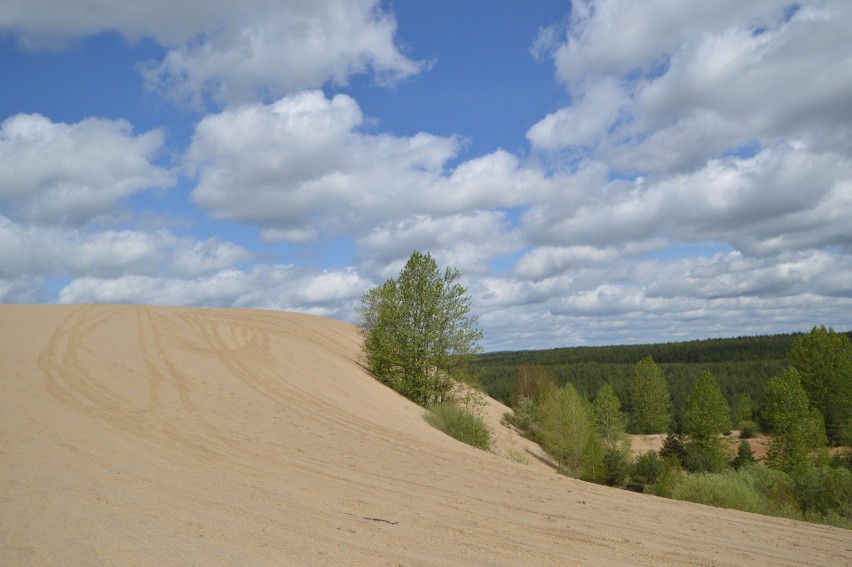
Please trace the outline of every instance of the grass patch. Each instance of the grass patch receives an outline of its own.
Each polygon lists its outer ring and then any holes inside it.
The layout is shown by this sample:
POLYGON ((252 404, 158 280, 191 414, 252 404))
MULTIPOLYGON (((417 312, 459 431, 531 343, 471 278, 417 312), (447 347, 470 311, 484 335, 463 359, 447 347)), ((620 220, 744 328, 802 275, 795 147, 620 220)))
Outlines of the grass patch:
POLYGON ((464 409, 446 403, 429 406, 423 417, 429 424, 456 439, 465 443, 483 450, 489 450, 491 442, 491 433, 482 418, 464 409))
POLYGON ((508 459, 513 461, 527 466, 530 462, 529 458, 523 453, 509 448, 506 455, 508 459))

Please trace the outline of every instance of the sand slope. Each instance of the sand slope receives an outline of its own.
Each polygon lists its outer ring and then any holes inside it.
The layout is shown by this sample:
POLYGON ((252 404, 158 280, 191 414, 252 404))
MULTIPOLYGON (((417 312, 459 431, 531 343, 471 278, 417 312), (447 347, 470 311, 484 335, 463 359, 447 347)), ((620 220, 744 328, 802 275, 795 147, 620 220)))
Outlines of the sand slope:
POLYGON ((0 306, 0 565, 678 565, 852 565, 852 531, 663 500, 579 482, 553 474, 543 465, 524 465, 459 444, 424 424, 420 409, 376 382, 358 365, 359 338, 350 325, 312 316, 248 310, 213 310, 130 306, 0 306))

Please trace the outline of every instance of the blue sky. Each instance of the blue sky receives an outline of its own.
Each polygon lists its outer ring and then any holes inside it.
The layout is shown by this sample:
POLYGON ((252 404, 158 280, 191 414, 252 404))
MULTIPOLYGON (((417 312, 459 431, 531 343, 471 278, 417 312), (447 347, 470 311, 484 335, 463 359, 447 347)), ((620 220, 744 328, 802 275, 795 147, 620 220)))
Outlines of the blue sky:
POLYGON ((647 342, 807 330, 815 324, 852 328, 852 65, 852 5, 843 0, 686 3, 589 0, 570 2, 355 0, 152 1, 141 5, 104 1, 10 0, 0 13, 0 303, 144 303, 296 310, 351 321, 359 294, 397 273, 412 250, 430 251, 441 264, 459 267, 466 280, 488 350, 647 342))

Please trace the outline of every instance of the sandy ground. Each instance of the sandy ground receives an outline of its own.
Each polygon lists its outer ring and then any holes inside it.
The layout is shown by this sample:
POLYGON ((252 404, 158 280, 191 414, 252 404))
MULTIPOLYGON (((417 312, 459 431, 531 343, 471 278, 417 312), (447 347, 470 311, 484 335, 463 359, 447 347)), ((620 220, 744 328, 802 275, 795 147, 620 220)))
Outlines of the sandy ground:
MULTIPOLYGON (((630 435, 631 447, 631 454, 635 457, 643 453, 650 451, 659 451, 663 445, 667 434, 652 434, 648 435, 630 435)), ((756 460, 763 460, 766 456, 768 450, 769 440, 768 436, 758 433, 753 437, 746 440, 750 447, 756 460)), ((739 444, 741 440, 739 431, 733 431, 725 438, 731 458, 736 456, 739 444)))
POLYGON ((852 531, 671 501, 585 483, 556 475, 536 457, 535 450, 498 422, 504 408, 493 405, 490 419, 499 439, 497 454, 478 451, 446 437, 423 422, 420 409, 373 380, 359 365, 359 337, 350 325, 312 316, 248 310, 213 310, 128 306, 0 306, 0 565, 776 565, 852 565, 852 531))

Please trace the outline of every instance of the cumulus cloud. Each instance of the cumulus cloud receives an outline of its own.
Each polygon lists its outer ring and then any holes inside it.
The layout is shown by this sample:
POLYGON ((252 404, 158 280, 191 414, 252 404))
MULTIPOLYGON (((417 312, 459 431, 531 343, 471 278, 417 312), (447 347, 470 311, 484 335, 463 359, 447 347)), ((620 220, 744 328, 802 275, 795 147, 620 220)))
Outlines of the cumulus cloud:
POLYGON ((806 0, 792 6, 773 0, 673 3, 667 0, 583 0, 574 2, 567 18, 531 39, 533 56, 549 60, 569 102, 529 126, 530 156, 500 150, 460 160, 465 143, 461 136, 383 134, 352 97, 314 90, 365 73, 379 83, 395 82, 419 72, 425 64, 409 59, 395 42, 396 23, 377 0, 154 2, 138 4, 33 0, 0 6, 0 30, 32 48, 112 30, 130 39, 152 38, 165 48, 163 58, 143 66, 149 87, 175 99, 219 103, 219 110, 200 118, 182 162, 194 204, 221 226, 244 225, 272 250, 304 250, 342 238, 353 245, 351 266, 317 271, 265 256, 266 263, 235 242, 178 235, 162 228, 109 230, 129 196, 173 185, 176 174, 158 161, 164 132, 135 133, 127 122, 95 119, 64 125, 38 115, 11 116, 0 128, 0 301, 44 301, 49 277, 67 283, 57 294, 61 302, 135 302, 298 310, 350 320, 361 292, 397 272, 413 249, 430 251, 439 263, 463 270, 490 349, 628 342, 802 330, 819 323, 846 328, 852 307, 852 231, 852 57, 852 5, 842 0, 806 0))
MULTIPOLYGON (((179 2, 164 0, 152 0, 142 3, 105 2, 101 0, 81 0, 72 4, 58 0, 9 0, 0 9, 0 30, 15 34, 22 43, 31 48, 58 46, 69 40, 105 32, 116 31, 134 41, 147 37, 151 37, 167 45, 175 45, 185 42, 203 31, 217 26, 220 21, 238 17, 240 11, 232 2, 225 0, 187 0, 179 2)), ((242 3, 248 8, 259 9, 265 2, 249 2, 242 3)))
POLYGON ((395 276, 413 250, 429 251, 441 265, 455 266, 469 275, 487 273, 491 261, 514 252, 520 245, 518 236, 510 231, 505 214, 498 211, 451 215, 446 217, 417 216, 393 223, 387 223, 373 229, 357 242, 362 254, 361 270, 379 280, 395 276))
POLYGON ((572 104, 551 114, 532 127, 527 135, 536 150, 558 153, 556 159, 591 160, 607 170, 610 177, 569 204, 534 203, 523 216, 533 243, 559 247, 585 245, 608 249, 620 243, 662 239, 674 242, 717 242, 751 255, 777 254, 786 251, 849 245, 849 229, 838 218, 850 215, 849 200, 852 99, 844 95, 852 90, 852 62, 846 30, 852 23, 850 3, 830 0, 789 5, 777 2, 737 2, 676 5, 653 1, 640 6, 621 0, 575 2, 562 40, 553 26, 542 31, 534 46, 537 53, 550 51, 558 75, 572 94, 572 104))
POLYGON ((138 275, 168 274, 188 278, 209 274, 251 259, 252 255, 240 246, 214 238, 201 241, 188 237, 176 236, 165 230, 146 232, 135 230, 118 230, 84 231, 59 227, 45 227, 16 223, 0 215, 0 277, 11 278, 23 274, 32 277, 76 277, 88 275, 105 278, 131 274, 138 275))
POLYGON ((566 339, 575 344, 589 344, 676 340, 688 337, 733 336, 740 334, 804 330, 817 323, 846 328, 852 301, 852 287, 847 276, 852 272, 851 258, 824 251, 786 252, 775 258, 754 258, 735 251, 671 259, 656 259, 641 255, 620 255, 613 266, 604 261, 607 253, 582 249, 565 251, 564 256, 580 259, 535 281, 523 273, 510 278, 484 277, 476 280, 471 289, 480 318, 496 336, 491 338, 490 349, 507 349, 519 342, 542 348, 564 345, 566 339))
POLYGON ((144 76, 151 87, 179 100, 185 99, 200 104, 205 94, 217 101, 233 103, 272 97, 302 89, 321 86, 327 82, 345 84, 351 75, 372 72, 379 84, 390 84, 420 72, 424 64, 410 60, 399 51, 393 40, 396 24, 391 16, 380 11, 376 1, 329 0, 321 2, 295 2, 272 4, 262 17, 241 26, 225 24, 220 28, 170 51, 162 61, 149 63, 144 70, 144 76))
POLYGON ((150 37, 169 49, 162 61, 148 61, 141 69, 149 87, 171 98, 201 106, 209 97, 219 103, 240 103, 264 97, 276 98, 288 92, 323 86, 328 81, 344 84, 351 75, 371 73, 379 83, 393 83, 420 72, 427 64, 407 58, 395 44, 396 20, 382 9, 378 0, 248 0, 241 2, 230 0, 168 2, 164 0, 136 3, 108 2, 93 0, 71 3, 58 0, 11 0, 0 7, 0 31, 14 34, 21 44, 32 49, 61 46, 71 40, 105 32, 117 32, 133 41, 150 37))
POLYGON ((796 6, 770 1, 671 5, 667 2, 646 2, 641 6, 620 0, 575 3, 565 39, 550 49, 560 78, 573 94, 574 103, 552 114, 531 128, 528 136, 535 146, 548 151, 577 144, 577 138, 604 137, 600 149, 620 169, 642 172, 664 167, 669 171, 693 167, 723 151, 756 141, 766 147, 793 137, 807 136, 809 145, 850 149, 849 125, 843 118, 852 113, 852 102, 843 94, 852 89, 852 61, 848 56, 847 30, 852 24, 852 7, 845 1, 804 2, 796 6), (628 101, 600 94, 600 84, 618 83, 628 101), (613 100, 618 100, 622 121, 613 128, 612 114, 613 100), (586 133, 594 118, 600 122, 597 132, 586 133))
POLYGON ((329 99, 320 91, 308 91, 283 98, 270 105, 254 104, 207 116, 198 125, 188 155, 189 164, 198 173, 199 181, 192 195, 195 202, 218 218, 246 222, 287 231, 310 228, 347 230, 371 223, 370 210, 382 215, 409 210, 409 204, 423 199, 422 191, 441 173, 444 163, 457 153, 458 141, 422 133, 412 137, 361 134, 358 130, 364 119, 353 98, 341 94, 329 99), (326 226, 315 226, 317 217, 324 218, 326 226))
POLYGON ((850 186, 852 182, 852 163, 845 155, 833 153, 813 153, 801 144, 789 144, 763 151, 751 158, 727 158, 709 161, 695 173, 636 180, 632 182, 616 181, 610 183, 608 192, 590 194, 585 202, 571 210, 545 205, 531 208, 526 215, 526 227, 540 241, 561 244, 608 246, 620 242, 640 242, 657 238, 675 238, 681 242, 713 241, 727 244, 746 253, 759 255, 787 250, 849 245, 850 229, 840 218, 852 218, 850 186))
POLYGON ((136 275, 127 275, 114 278, 81 277, 74 280, 62 289, 58 299, 60 303, 134 303, 218 307, 244 307, 296 311, 344 319, 352 319, 355 302, 371 284, 349 268, 318 272, 290 265, 266 265, 244 270, 223 270, 211 275, 189 279, 136 275))
POLYGON ((0 303, 4 303, 13 304, 17 303, 24 304, 31 304, 40 303, 49 300, 49 295, 45 289, 42 280, 39 278, 26 275, 21 275, 8 278, 0 277, 0 303))
POLYGON ((489 258, 514 246, 507 232, 509 225, 502 210, 520 206, 553 191, 555 182, 536 168, 522 164, 517 157, 501 150, 460 163, 450 170, 446 163, 458 154, 460 141, 453 137, 440 137, 424 133, 406 137, 362 132, 364 118, 355 100, 343 94, 329 98, 319 91, 307 91, 282 98, 275 103, 247 105, 205 117, 198 125, 188 155, 188 167, 197 174, 198 182, 191 196, 197 204, 215 217, 258 225, 267 241, 279 239, 295 242, 344 235, 356 238, 368 265, 408 256, 413 248, 447 250, 447 257, 464 261, 465 266, 480 271, 489 258), (461 249, 480 246, 479 258, 461 249), (485 245, 494 252, 482 254, 485 245))
POLYGON ((615 125, 623 110, 629 103, 629 99, 623 89, 613 77, 606 77, 584 89, 573 104, 550 114, 531 128, 527 135, 534 148, 547 151, 552 151, 568 146, 586 146, 599 144, 611 128, 615 125))
POLYGON ((575 3, 562 39, 559 25, 544 29, 533 45, 536 55, 550 53, 572 102, 531 127, 526 137, 554 169, 568 167, 562 183, 575 188, 567 199, 531 201, 522 216, 521 230, 530 245, 507 277, 483 277, 474 284, 482 320, 504 337, 489 348, 504 348, 518 342, 544 347, 561 345, 564 337, 576 343, 629 342, 800 330, 822 323, 846 329, 852 301, 850 250, 852 207, 852 147, 850 143, 850 42, 845 31, 852 23, 852 9, 844 2, 804 2, 796 6, 765 2, 677 6, 604 0, 575 3), (682 257, 676 250, 693 246, 698 249, 682 257))
POLYGON ((0 127, 0 203, 9 206, 14 216, 39 224, 83 225, 99 216, 109 214, 120 201, 141 191, 171 187, 175 179, 168 169, 154 163, 163 146, 163 131, 155 130, 136 135, 127 121, 90 118, 74 124, 58 123, 38 114, 18 114, 3 121, 0 127))
POLYGON ((573 3, 565 41, 556 42, 550 28, 545 28, 537 43, 539 52, 543 51, 542 42, 549 43, 559 78, 569 84, 600 74, 626 75, 637 70, 653 74, 677 46, 687 45, 697 37, 716 30, 742 26, 754 29, 763 25, 770 25, 782 16, 786 4, 773 0, 757 0, 749 2, 726 0, 710 3, 674 3, 668 0, 651 0, 639 4, 623 0, 581 0, 573 3))

